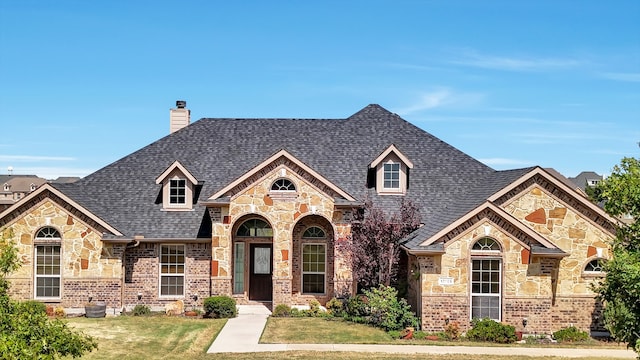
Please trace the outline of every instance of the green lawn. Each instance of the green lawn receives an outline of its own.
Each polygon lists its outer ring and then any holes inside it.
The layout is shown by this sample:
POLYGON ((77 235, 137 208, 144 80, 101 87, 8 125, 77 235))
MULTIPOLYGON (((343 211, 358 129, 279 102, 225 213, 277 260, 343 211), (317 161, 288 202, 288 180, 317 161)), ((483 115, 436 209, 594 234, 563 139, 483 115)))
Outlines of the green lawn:
MULTIPOLYGON (((227 320, 223 320, 157 316, 145 317, 122 316, 98 319, 76 318, 67 319, 69 325, 97 338, 99 349, 87 355, 83 359, 111 359, 115 360, 134 359, 179 359, 183 360, 200 359, 280 359, 284 358, 308 360, 327 359, 400 359, 462 360, 469 359, 470 355, 381 354, 346 352, 325 352, 303 351, 287 352, 285 356, 282 352, 233 354, 205 354, 208 348, 227 320)), ((261 342, 312 343, 347 343, 426 344, 431 342, 393 340, 385 332, 362 325, 335 320, 328 321, 320 318, 269 318, 261 342)), ((520 356, 507 356, 503 357, 474 355, 472 359, 485 360, 509 360, 524 359, 520 356)), ((523 358, 525 359, 554 360, 567 359, 558 357, 523 358)))

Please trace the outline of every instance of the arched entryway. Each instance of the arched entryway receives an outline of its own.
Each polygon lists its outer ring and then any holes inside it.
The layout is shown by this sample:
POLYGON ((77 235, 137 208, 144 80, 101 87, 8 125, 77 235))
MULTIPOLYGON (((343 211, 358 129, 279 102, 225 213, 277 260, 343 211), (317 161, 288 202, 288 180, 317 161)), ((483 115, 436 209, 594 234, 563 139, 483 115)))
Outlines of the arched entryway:
POLYGON ((258 301, 272 301, 273 293, 273 283, 272 279, 273 267, 273 229, 266 219, 253 215, 239 219, 233 233, 233 294, 244 294, 249 300, 258 301))

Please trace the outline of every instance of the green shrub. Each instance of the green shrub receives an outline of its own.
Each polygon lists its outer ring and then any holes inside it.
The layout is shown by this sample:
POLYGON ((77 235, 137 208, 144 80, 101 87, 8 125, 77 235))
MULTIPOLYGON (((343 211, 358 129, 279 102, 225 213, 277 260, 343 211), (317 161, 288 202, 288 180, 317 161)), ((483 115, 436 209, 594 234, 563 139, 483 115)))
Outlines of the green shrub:
POLYGON ((236 301, 232 298, 228 296, 220 295, 222 296, 216 296, 205 298, 203 306, 206 313, 209 317, 216 318, 234 318, 237 314, 236 301))
POLYGON ((368 305, 370 312, 369 323, 374 326, 381 328, 386 331, 393 330, 401 330, 407 327, 416 327, 418 321, 405 299, 399 299, 395 288, 388 286, 381 285, 378 287, 365 290, 364 293, 368 300, 368 305))
POLYGON ((352 321, 351 319, 363 317, 371 315, 367 304, 365 300, 362 296, 351 296, 347 301, 344 307, 344 315, 346 319, 352 321))
POLYGON ((337 298, 333 298, 327 302, 326 305, 327 310, 331 315, 336 316, 341 316, 343 312, 343 302, 337 298))
POLYGON ((423 331, 422 331, 419 330, 414 332, 414 338, 417 339, 424 339, 427 335, 428 334, 423 331))
MULTIPOLYGON (((37 301, 31 300, 24 301, 15 303, 16 306, 19 311, 27 313, 47 314, 47 306, 43 303, 37 301)), ((56 315, 54 310, 52 307, 51 315, 56 315)))
POLYGON ((272 314, 273 317, 287 317, 291 316, 291 307, 285 304, 280 304, 275 307, 275 308, 272 314))
POLYGON ((314 299, 310 301, 309 305, 310 307, 307 313, 307 316, 312 317, 317 317, 321 316, 323 312, 320 308, 320 303, 316 300, 314 299))
POLYGON ((132 314, 135 316, 142 316, 149 315, 151 312, 151 310, 149 306, 141 304, 137 304, 132 311, 132 314))
POLYGON ((553 333, 553 338, 560 342, 576 342, 585 341, 589 339, 589 334, 586 332, 579 329, 574 326, 569 326, 571 327, 564 328, 553 333))
POLYGON ((306 315, 306 313, 297 308, 291 308, 291 312, 290 313, 291 317, 305 317, 306 315))
POLYGON ((476 319, 478 318, 472 320, 472 329, 467 331, 466 336, 469 340, 476 341, 483 341, 499 343, 511 343, 516 341, 515 328, 510 325, 504 325, 488 318, 482 319, 476 319))

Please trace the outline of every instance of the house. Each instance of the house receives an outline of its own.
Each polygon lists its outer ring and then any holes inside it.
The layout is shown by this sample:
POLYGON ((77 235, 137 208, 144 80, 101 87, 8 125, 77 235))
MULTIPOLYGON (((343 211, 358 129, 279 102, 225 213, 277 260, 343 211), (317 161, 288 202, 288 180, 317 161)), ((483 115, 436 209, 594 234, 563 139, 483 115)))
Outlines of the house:
POLYGON ((7 175, 0 175, 0 210, 4 210, 31 192, 37 189, 38 187, 47 182, 47 180, 34 175, 17 175, 9 174, 7 175))
POLYGON ((586 189, 590 187, 595 187, 599 182, 603 180, 604 177, 592 171, 583 171, 575 177, 568 178, 572 183, 586 193, 586 189))
POLYGON ((158 307, 180 298, 188 306, 199 305, 209 295, 228 294, 240 303, 261 302, 296 305, 316 299, 323 304, 331 298, 354 290, 354 283, 345 255, 336 244, 349 239, 353 214, 368 199, 381 208, 393 212, 402 197, 418 204, 424 225, 406 238, 402 245, 407 259, 408 298, 426 330, 441 330, 447 321, 458 321, 464 329, 472 317, 490 317, 530 331, 549 332, 572 324, 585 329, 599 329, 600 308, 589 285, 602 275, 600 263, 609 257, 615 221, 575 190, 558 173, 537 167, 504 171, 496 171, 378 105, 370 105, 345 119, 201 119, 192 123, 185 101, 170 110, 170 134, 72 184, 45 184, 0 214, 0 229, 16 241, 24 265, 12 276, 13 297, 53 303, 68 308, 80 308, 89 298, 106 302, 110 309, 130 308, 140 303, 158 307))

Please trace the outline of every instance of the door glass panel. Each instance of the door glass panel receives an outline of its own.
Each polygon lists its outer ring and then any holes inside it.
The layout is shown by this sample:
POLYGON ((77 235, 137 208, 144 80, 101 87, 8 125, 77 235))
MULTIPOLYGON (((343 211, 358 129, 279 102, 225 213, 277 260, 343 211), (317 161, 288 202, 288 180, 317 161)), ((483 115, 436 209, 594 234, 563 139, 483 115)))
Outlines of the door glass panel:
POLYGON ((255 247, 254 250, 254 274, 270 274, 270 248, 262 247, 255 247))
POLYGON ((235 243, 234 270, 234 293, 242 293, 244 290, 244 271, 245 243, 235 243))

